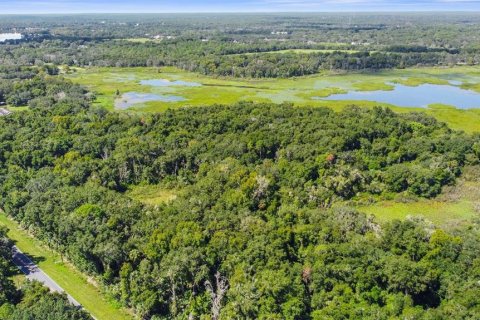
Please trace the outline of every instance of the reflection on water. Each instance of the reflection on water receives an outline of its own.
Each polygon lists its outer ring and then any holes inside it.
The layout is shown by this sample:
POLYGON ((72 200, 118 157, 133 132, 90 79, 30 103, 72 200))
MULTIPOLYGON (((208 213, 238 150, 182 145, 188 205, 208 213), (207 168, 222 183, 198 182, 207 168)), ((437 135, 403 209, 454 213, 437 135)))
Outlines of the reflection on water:
POLYGON ((480 93, 464 89, 451 85, 441 85, 425 84, 414 87, 396 84, 394 90, 388 91, 353 91, 342 94, 335 94, 325 98, 321 97, 314 97, 311 99, 320 100, 363 100, 386 103, 399 106, 412 107, 420 107, 425 108, 432 104, 441 104, 453 106, 461 109, 480 108, 480 93))
POLYGON ((178 86, 193 87, 197 87, 202 85, 200 83, 183 81, 179 80, 175 81, 170 81, 166 79, 152 79, 150 80, 141 80, 140 83, 141 85, 145 85, 159 87, 178 86))
POLYGON ((123 110, 128 108, 134 105, 152 101, 172 102, 185 101, 186 99, 180 96, 168 95, 162 95, 146 93, 129 92, 122 95, 122 97, 115 100, 115 108, 123 110))

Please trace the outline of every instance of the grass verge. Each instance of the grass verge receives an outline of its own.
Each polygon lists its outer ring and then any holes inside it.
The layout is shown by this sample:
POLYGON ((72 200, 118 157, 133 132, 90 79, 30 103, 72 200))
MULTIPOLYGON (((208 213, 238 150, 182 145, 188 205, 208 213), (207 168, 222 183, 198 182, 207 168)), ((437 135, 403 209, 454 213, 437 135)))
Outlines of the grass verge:
POLYGON ((101 291, 88 281, 86 276, 81 273, 68 264, 61 261, 61 257, 56 253, 46 248, 37 240, 30 236, 24 231, 20 229, 18 224, 7 217, 5 213, 0 211, 0 225, 6 226, 9 230, 8 236, 15 242, 18 248, 36 261, 41 269, 46 273, 74 298, 89 312, 98 320, 121 320, 134 319, 126 311, 118 306, 115 301, 107 299, 101 292, 101 291))

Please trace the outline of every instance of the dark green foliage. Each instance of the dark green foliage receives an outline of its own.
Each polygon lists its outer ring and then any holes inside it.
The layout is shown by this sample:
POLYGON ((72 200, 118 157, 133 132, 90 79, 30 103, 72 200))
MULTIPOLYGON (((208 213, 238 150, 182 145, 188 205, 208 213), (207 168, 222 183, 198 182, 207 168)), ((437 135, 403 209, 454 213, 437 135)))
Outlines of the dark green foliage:
MULTIPOLYGON (((12 281, 9 277, 14 273, 14 269, 11 263, 11 248, 12 244, 10 240, 6 237, 7 230, 0 226, 0 307, 5 304, 12 303, 16 299, 18 295, 15 287, 12 281)), ((0 313, 1 316, 1 310, 0 313)))
MULTIPOLYGON (((353 107, 339 113, 323 108, 295 108, 291 106, 243 103, 232 106, 180 109, 159 114, 137 115, 114 113, 88 106, 88 99, 80 88, 72 86, 70 98, 56 99, 49 95, 30 101, 32 110, 0 118, 0 205, 15 219, 31 230, 49 246, 61 252, 79 268, 101 280, 113 296, 145 318, 160 319, 199 317, 219 313, 221 318, 280 319, 351 319, 430 318, 476 319, 480 315, 478 293, 480 263, 477 258, 480 248, 478 224, 456 234, 433 229, 420 221, 395 222, 381 226, 365 215, 340 206, 345 200, 384 196, 392 192, 405 192, 427 197, 437 195, 443 185, 453 183, 464 166, 478 161, 478 139, 451 131, 443 124, 421 114, 398 115, 387 109, 366 110, 353 107), (183 189, 174 202, 153 207, 145 206, 127 197, 124 191, 136 184, 154 184, 183 189)), ((40 314, 47 308, 65 315, 72 311, 50 295, 40 305, 21 302, 22 309, 13 314, 20 317, 25 312, 40 314)))
POLYGON ((85 312, 80 310, 69 303, 66 297, 57 293, 51 294, 48 288, 42 286, 40 283, 27 281, 25 286, 18 291, 10 277, 16 273, 16 267, 13 265, 11 253, 12 242, 6 237, 7 229, 0 227, 0 320, 48 320, 52 319, 59 320, 86 320, 93 319, 85 312))
MULTIPOLYGON (((7 30, 13 27, 24 34, 24 40, 0 45, 0 65, 39 65, 49 74, 55 74, 59 71, 51 63, 59 65, 132 67, 139 66, 176 66, 182 69, 209 75, 258 78, 265 77, 292 77, 317 73, 326 70, 375 70, 387 68, 402 68, 420 65, 448 66, 459 64, 476 64, 480 63, 479 36, 479 17, 477 13, 439 14, 325 14, 291 14, 287 16, 279 14, 231 15, 227 14, 171 15, 117 15, 30 18, 20 17, 3 17, 0 27, 7 30), (286 49, 316 49, 325 51, 305 53, 274 53, 286 49), (133 38, 146 38, 146 42, 124 41, 133 38)), ((26 97, 20 95, 15 101, 26 97)))
POLYGON ((60 100, 80 96, 85 93, 83 90, 66 82, 63 78, 55 77, 51 77, 51 75, 56 75, 58 71, 58 67, 51 65, 46 65, 41 68, 33 67, 8 67, 0 68, 0 104, 6 103, 12 106, 24 106, 30 103, 35 105, 35 99, 47 96, 50 98, 47 102, 48 104, 52 100, 60 100))
MULTIPOLYGON (((50 247, 58 251, 81 270, 96 278, 113 297, 145 319, 480 319, 480 226, 478 222, 447 232, 420 221, 395 221, 380 226, 373 218, 343 206, 347 203, 404 193, 420 197, 435 197, 445 185, 453 184, 466 165, 478 165, 480 154, 480 139, 452 131, 443 124, 421 113, 397 114, 382 108, 367 110, 352 107, 338 113, 326 108, 297 108, 287 105, 241 103, 233 106, 171 110, 161 114, 115 113, 89 106, 93 95, 57 76, 61 63, 65 72, 76 72, 68 66, 173 66, 210 75, 244 77, 289 77, 315 73, 327 69, 357 70, 429 65, 477 64, 479 60, 478 15, 465 13, 445 15, 432 14, 324 15, 312 14, 232 16, 228 15, 132 15, 56 17, 1 17, 0 29, 10 30, 14 25, 26 38, 0 45, 0 104, 28 105, 30 110, 0 118, 0 207, 50 247), (127 189, 152 184, 180 191, 175 201, 154 206, 146 206, 128 197, 127 189), (140 37, 159 35, 164 40, 135 43, 119 39, 140 37), (294 48, 325 50, 313 53, 270 53, 294 48)), ((35 282, 18 291, 11 280, 10 243, 0 228, 0 319, 89 319, 85 313, 69 305, 65 297, 48 292, 35 282)))
MULTIPOLYGON (((208 75, 254 78, 282 78, 300 76, 318 73, 324 70, 373 70, 410 67, 418 65, 447 65, 453 61, 459 60, 458 54, 453 55, 439 52, 403 53, 396 52, 370 51, 363 47, 358 51, 327 50, 307 53, 282 53, 268 52, 292 48, 323 49, 324 46, 310 46, 294 42, 285 44, 275 41, 272 45, 258 42, 241 45, 223 40, 211 41, 206 43, 199 40, 186 38, 159 43, 134 43, 126 41, 112 41, 90 42, 84 46, 82 41, 73 46, 71 41, 46 41, 35 45, 28 50, 30 58, 21 63, 32 65, 28 61, 40 61, 42 65, 48 63, 83 66, 144 67, 175 66, 182 69, 208 75), (51 52, 56 54, 46 54, 51 52)), ((12 59, 25 59, 23 45, 11 49, 12 59)), ((4 58, 5 63, 13 63, 10 59, 4 58)), ((55 70, 45 69, 51 75, 55 70)))
POLYGON ((24 289, 24 296, 21 302, 16 307, 8 319, 11 320, 48 320, 52 319, 59 320, 88 320, 93 319, 85 312, 80 310, 76 307, 69 304, 68 300, 63 296, 57 293, 50 293, 48 288, 44 287, 39 282, 29 282, 24 289))

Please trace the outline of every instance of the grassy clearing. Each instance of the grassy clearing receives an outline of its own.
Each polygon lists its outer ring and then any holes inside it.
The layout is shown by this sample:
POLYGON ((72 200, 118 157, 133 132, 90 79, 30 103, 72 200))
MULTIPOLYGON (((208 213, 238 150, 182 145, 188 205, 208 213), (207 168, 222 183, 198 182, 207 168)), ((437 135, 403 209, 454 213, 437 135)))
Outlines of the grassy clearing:
POLYGON ((145 185, 141 186, 135 186, 127 192, 127 196, 148 205, 157 205, 175 200, 181 191, 173 189, 167 189, 163 186, 157 185, 145 185))
POLYGON ((353 86, 356 91, 378 91, 376 90, 389 91, 394 90, 395 87, 393 85, 382 82, 357 82, 359 83, 354 83, 353 86))
POLYGON ((12 112, 19 112, 28 110, 28 106, 22 106, 16 107, 7 105, 6 108, 7 109, 12 112))
POLYGON ((449 106, 439 105, 431 105, 425 112, 433 116, 439 120, 445 122, 453 129, 458 130, 462 130, 468 133, 480 132, 480 109, 476 109, 462 110, 449 106))
POLYGON ((128 38, 124 39, 117 39, 120 40, 136 43, 140 43, 155 42, 161 42, 161 40, 160 39, 146 38, 128 38))
POLYGON ((426 200, 422 199, 417 201, 404 203, 392 201, 388 201, 377 203, 373 205, 364 207, 359 207, 359 210, 369 214, 373 214, 381 221, 388 221, 396 219, 403 220, 410 216, 420 216, 438 225, 447 224, 456 224, 466 222, 478 214, 475 210, 471 202, 467 201, 451 202, 453 203, 431 200, 426 200))
POLYGON ((163 68, 96 68, 78 69, 73 73, 65 75, 75 82, 85 85, 97 93, 97 105, 113 110, 117 88, 121 93, 134 92, 181 96, 188 100, 180 102, 166 102, 156 101, 135 105, 133 109, 148 112, 164 111, 169 108, 218 104, 231 104, 239 101, 272 102, 277 103, 290 102, 298 106, 327 106, 337 110, 353 104, 365 107, 388 106, 398 112, 420 111, 425 112, 449 124, 452 128, 469 132, 480 132, 480 110, 473 109, 465 110, 435 106, 427 109, 419 108, 408 108, 368 101, 339 101, 315 100, 314 97, 323 97, 352 90, 361 91, 392 90, 394 82, 412 86, 428 83, 435 84, 448 84, 451 80, 458 81, 460 87, 480 92, 480 67, 424 68, 397 70, 385 70, 380 72, 362 73, 326 73, 290 79, 240 79, 208 77, 199 74, 186 72, 172 67, 163 68), (158 87, 141 85, 139 80, 157 79, 180 80, 199 83, 203 86, 195 87, 176 86, 158 87))
POLYGON ((434 199, 420 199, 413 201, 406 201, 396 200, 384 201, 365 206, 359 206, 358 209, 366 213, 375 215, 381 221, 389 221, 395 219, 403 220, 409 216, 421 216, 439 226, 446 227, 467 223, 474 217, 480 217, 480 183, 479 168, 466 168, 464 174, 455 186, 449 186, 445 187, 441 195, 434 199))
MULTIPOLYGON (((2 212, 0 212, 0 225, 4 225, 10 229, 8 236, 15 241, 17 246, 36 261, 41 269, 44 271, 64 289, 80 303, 95 317, 99 320, 123 320, 132 319, 134 318, 122 309, 112 300, 107 299, 94 285, 90 283, 86 277, 67 263, 64 263, 59 255, 41 245, 39 241, 31 237, 24 231, 19 228, 18 224, 11 220, 2 212)), ((22 280, 16 276, 16 283, 20 284, 22 280)))
POLYGON ((409 77, 411 78, 406 78, 393 80, 394 83, 396 83, 408 86, 413 86, 411 87, 418 86, 424 84, 449 85, 449 81, 445 79, 440 78, 428 77, 409 77))

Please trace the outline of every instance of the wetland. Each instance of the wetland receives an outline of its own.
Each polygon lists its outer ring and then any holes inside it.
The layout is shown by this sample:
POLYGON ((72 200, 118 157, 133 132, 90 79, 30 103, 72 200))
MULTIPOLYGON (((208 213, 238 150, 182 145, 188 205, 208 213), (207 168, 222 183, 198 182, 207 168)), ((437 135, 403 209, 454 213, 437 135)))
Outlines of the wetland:
POLYGON ((362 107, 387 106, 398 112, 422 111, 432 115, 440 120, 448 123, 452 128, 472 132, 480 130, 480 67, 424 68, 398 69, 373 72, 344 73, 326 72, 316 75, 285 79, 245 79, 207 76, 184 71, 173 67, 151 68, 130 68, 92 67, 78 69, 65 75, 75 82, 86 86, 97 93, 96 103, 108 109, 133 109, 144 112, 154 112, 185 106, 198 106, 235 103, 241 101, 251 101, 261 103, 289 103, 299 106, 327 106, 338 111, 352 104, 362 107), (117 97, 117 90, 121 97, 117 97))

